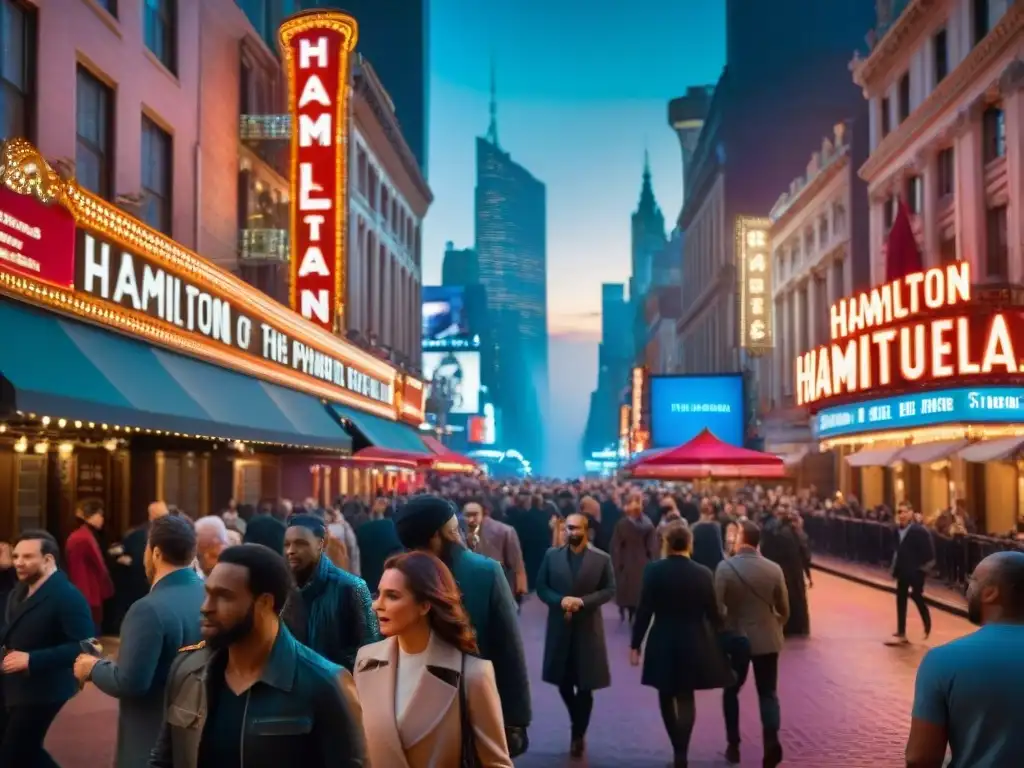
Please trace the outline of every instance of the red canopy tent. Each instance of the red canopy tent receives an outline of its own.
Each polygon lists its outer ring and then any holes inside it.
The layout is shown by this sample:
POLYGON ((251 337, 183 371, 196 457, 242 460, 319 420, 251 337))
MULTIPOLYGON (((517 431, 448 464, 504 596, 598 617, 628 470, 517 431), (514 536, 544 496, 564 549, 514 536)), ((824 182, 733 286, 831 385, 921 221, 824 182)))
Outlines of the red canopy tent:
POLYGON ((468 457, 450 449, 438 440, 429 436, 423 436, 421 441, 435 454, 430 461, 430 468, 439 472, 473 472, 479 468, 477 463, 468 457))
POLYGON ((785 465, 782 459, 776 455, 730 445, 718 439, 707 428, 684 445, 646 456, 627 465, 625 469, 635 479, 758 479, 781 478, 785 476, 785 465))

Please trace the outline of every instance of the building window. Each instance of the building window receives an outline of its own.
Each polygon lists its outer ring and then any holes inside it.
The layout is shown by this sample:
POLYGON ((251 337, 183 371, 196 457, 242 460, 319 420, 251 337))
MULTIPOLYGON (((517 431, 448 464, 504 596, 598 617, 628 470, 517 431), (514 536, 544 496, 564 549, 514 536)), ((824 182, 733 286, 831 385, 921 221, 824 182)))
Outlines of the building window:
POLYGON ((3 42, 0 48, 0 141, 17 137, 30 138, 33 130, 32 117, 34 110, 34 73, 36 42, 34 13, 14 0, 0 0, 0 38, 3 42))
POLYGON ((990 4, 989 0, 973 0, 973 37, 975 45, 981 42, 987 35, 991 28, 990 19, 990 4))
POLYGON ((145 0, 144 17, 144 32, 146 46, 169 71, 176 74, 176 13, 177 9, 175 0, 145 0))
POLYGON ((892 226, 895 220, 896 212, 898 208, 898 198, 894 196, 886 199, 883 205, 883 221, 884 229, 887 233, 892 226))
POLYGON ((946 196, 954 194, 955 174, 955 157, 953 147, 947 147, 939 152, 937 158, 938 188, 937 192, 940 199, 946 196))
POLYGON ((171 236, 172 200, 172 172, 173 146, 171 136, 151 120, 143 115, 142 122, 142 150, 141 154, 142 176, 142 188, 145 198, 141 212, 143 221, 167 235, 171 236))
POLYGON ((898 100, 899 120, 901 123, 909 117, 911 109, 911 97, 910 78, 909 71, 902 76, 899 82, 898 93, 898 100))
POLYGON ((923 210, 923 181, 921 176, 912 176, 906 179, 906 186, 905 195, 910 212, 914 214, 921 214, 923 210))
POLYGON ((1005 116, 1003 110, 999 107, 990 107, 983 113, 983 143, 984 161, 987 163, 1004 156, 1006 151, 1005 128, 1005 116))
POLYGON ((889 134, 891 130, 890 101, 887 97, 881 100, 881 135, 883 138, 889 134))
POLYGON ((945 78, 948 73, 949 68, 948 43, 947 30, 944 28, 937 33, 933 39, 934 67, 935 85, 939 83, 945 78))
POLYGON ((77 71, 76 90, 76 142, 75 173, 78 183, 87 189, 108 200, 112 198, 113 144, 113 119, 114 91, 79 64, 77 71))
POLYGON ((1008 250, 1007 209, 1006 205, 988 209, 986 216, 986 233, 987 237, 986 258, 986 274, 989 279, 1008 280, 1008 250))

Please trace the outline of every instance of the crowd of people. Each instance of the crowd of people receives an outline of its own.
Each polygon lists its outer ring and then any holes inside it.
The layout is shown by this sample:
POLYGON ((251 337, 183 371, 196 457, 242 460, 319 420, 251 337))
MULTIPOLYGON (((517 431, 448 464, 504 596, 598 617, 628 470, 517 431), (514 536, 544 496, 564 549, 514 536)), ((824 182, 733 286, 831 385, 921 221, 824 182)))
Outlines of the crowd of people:
MULTIPOLYGON (((103 506, 91 501, 78 506, 79 527, 62 546, 46 531, 24 531, 13 547, 0 547, 0 588, 8 592, 0 620, 2 714, 0 718, 0 765, 56 766, 42 745, 48 730, 65 703, 87 684, 118 700, 117 768, 203 768, 226 765, 260 768, 293 760, 309 766, 506 766, 529 749, 531 694, 517 612, 532 593, 548 608, 542 679, 558 689, 569 717, 568 753, 583 758, 596 692, 612 685, 602 606, 615 601, 621 622, 631 624, 630 660, 645 686, 653 687, 677 768, 687 764, 698 690, 722 689, 725 758, 740 763, 739 692, 752 670, 763 730, 762 764, 775 767, 783 758, 777 664, 786 638, 810 635, 811 553, 803 528, 808 498, 757 487, 698 492, 692 488, 602 481, 508 483, 466 477, 432 480, 432 486, 415 493, 340 500, 328 510, 311 500, 235 506, 197 521, 159 501, 149 505, 148 522, 112 545, 103 539, 103 506), (116 654, 104 654, 95 640, 105 629, 119 634, 116 654)), ((936 691, 922 692, 920 685, 907 761, 930 767, 938 746, 980 755, 978 736, 960 738, 954 709, 941 710, 936 691)), ((979 565, 970 599, 978 621, 1012 625, 1024 592, 1014 552, 979 565)), ((898 623, 896 641, 904 642, 907 597, 918 603, 929 553, 915 531, 911 510, 902 508, 897 533, 898 623)), ((949 654, 921 668, 948 684, 962 657, 949 654)))

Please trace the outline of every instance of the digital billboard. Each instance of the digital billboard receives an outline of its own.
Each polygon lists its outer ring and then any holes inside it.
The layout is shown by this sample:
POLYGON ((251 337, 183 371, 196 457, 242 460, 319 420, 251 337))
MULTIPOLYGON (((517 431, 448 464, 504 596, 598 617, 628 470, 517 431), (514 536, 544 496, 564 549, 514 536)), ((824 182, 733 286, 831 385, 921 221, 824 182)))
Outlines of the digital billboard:
POLYGON ((873 399, 825 409, 816 414, 814 421, 817 438, 821 440, 872 431, 928 427, 954 423, 984 423, 1019 422, 1024 420, 1024 387, 964 387, 906 394, 901 396, 873 399))
POLYGON ((425 346, 436 346, 437 342, 468 337, 470 333, 463 289, 459 287, 424 286, 422 290, 422 340, 425 346))
POLYGON ((423 372, 427 387, 426 396, 427 401, 440 398, 450 402, 449 413, 460 415, 476 415, 480 408, 481 372, 480 351, 450 351, 426 351, 422 353, 423 372))
POLYGON ((687 442, 707 429, 724 442, 738 446, 743 446, 745 430, 743 374, 717 374, 711 375, 652 376, 649 381, 652 448, 675 447, 687 442))

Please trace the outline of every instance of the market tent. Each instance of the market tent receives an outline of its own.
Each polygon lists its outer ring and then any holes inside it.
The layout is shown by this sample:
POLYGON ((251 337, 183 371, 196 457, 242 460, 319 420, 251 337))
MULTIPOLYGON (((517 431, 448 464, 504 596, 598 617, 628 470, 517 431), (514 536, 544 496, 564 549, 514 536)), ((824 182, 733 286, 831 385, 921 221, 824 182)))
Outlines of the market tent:
POLYGON ((625 469, 633 477, 639 479, 755 479, 782 478, 787 473, 782 459, 776 455, 730 445, 718 439, 706 429, 682 446, 645 456, 628 464, 625 469))

